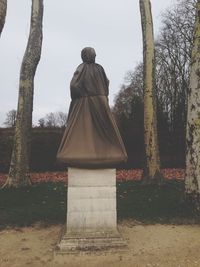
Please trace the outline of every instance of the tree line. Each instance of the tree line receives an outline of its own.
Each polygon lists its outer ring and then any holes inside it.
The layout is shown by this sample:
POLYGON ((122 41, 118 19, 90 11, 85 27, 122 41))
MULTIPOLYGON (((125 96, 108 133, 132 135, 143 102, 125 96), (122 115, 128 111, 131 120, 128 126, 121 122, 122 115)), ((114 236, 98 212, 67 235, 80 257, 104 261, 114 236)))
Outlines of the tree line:
MULTIPOLYGON (((65 127, 67 119, 67 113, 61 112, 63 111, 60 111, 56 112, 52 112, 48 113, 43 117, 38 120, 38 124, 36 125, 33 124, 32 126, 34 127, 38 127, 45 128, 43 127, 50 128, 61 128, 65 127)), ((17 111, 14 109, 9 111, 6 114, 6 118, 3 124, 7 127, 9 128, 16 127, 17 111)))
MULTIPOLYGON (((144 147, 145 153, 144 180, 148 181, 162 180, 162 176, 160 170, 160 159, 157 127, 161 126, 169 132, 176 132, 178 129, 186 133, 186 192, 195 199, 200 199, 200 162, 199 158, 200 154, 198 149, 200 145, 200 114, 199 76, 200 70, 200 46, 199 42, 200 38, 200 0, 178 0, 175 6, 163 14, 162 28, 158 37, 154 42, 153 22, 150 0, 139 0, 143 38, 143 62, 136 67, 134 72, 128 73, 126 77, 127 84, 123 85, 119 93, 115 99, 115 104, 113 111, 119 124, 127 128, 134 123, 140 127, 144 133, 144 147)), ((8 178, 6 185, 16 187, 30 185, 29 168, 30 139, 32 124, 32 117, 34 86, 34 76, 41 56, 42 38, 43 4, 43 0, 32 0, 32 7, 30 29, 29 37, 20 72, 19 94, 15 130, 13 150, 8 178)), ((0 30, 2 30, 5 21, 7 0, 0 0, 0 30)), ((43 124, 44 120, 40 122, 43 124)))
MULTIPOLYGON (((195 8, 196 0, 180 0, 174 7, 167 10, 162 14, 162 26, 155 42, 155 97, 157 108, 158 129, 162 129, 173 134, 180 131, 185 132, 186 130, 187 108, 187 97, 189 85, 191 55, 191 51, 193 42, 193 31, 195 19, 195 8)), ((113 110, 119 124, 126 122, 126 126, 124 125, 123 127, 129 128, 130 124, 137 128, 141 129, 143 126, 143 91, 144 87, 143 80, 143 63, 139 62, 133 71, 128 71, 125 77, 125 82, 122 86, 119 93, 115 97, 115 102, 113 110)))
MULTIPOLYGON (((114 113, 119 124, 124 129, 129 129, 134 126, 144 133, 146 153, 146 168, 148 168, 148 162, 153 157, 149 153, 155 152, 159 146, 154 134, 150 134, 150 127, 154 128, 155 131, 158 127, 158 132, 164 129, 166 133, 173 134, 174 138, 178 138, 177 132, 181 132, 185 136, 186 152, 186 173, 185 186, 187 197, 199 206, 200 196, 200 165, 199 161, 200 153, 200 94, 199 90, 200 66, 200 0, 178 0, 175 6, 163 14, 162 25, 159 35, 154 43, 155 56, 151 50, 153 37, 151 33, 147 33, 147 28, 151 23, 149 14, 145 13, 144 6, 150 4, 150 1, 139 1, 143 8, 141 14, 143 29, 143 34, 144 60, 136 66, 135 70, 128 73, 125 78, 126 84, 124 84, 115 99, 114 113), (144 25, 145 21, 144 15, 149 22, 144 25), (150 146, 154 138, 154 148, 150 146), (151 116, 153 116, 152 122, 148 121, 151 116), (151 52, 152 58, 147 54, 151 52), (150 97, 146 97, 150 91, 150 97), (146 142, 149 134, 150 139, 146 142), (150 123, 149 128, 146 124, 150 123), (146 39, 144 37, 146 31, 146 39), (153 91, 151 87, 153 83, 153 91), (154 104, 152 109, 152 102, 154 104), (156 110, 155 114, 152 113, 156 110)), ((155 162, 159 171, 159 156, 155 162)), ((153 177, 148 174, 148 179, 153 177)))

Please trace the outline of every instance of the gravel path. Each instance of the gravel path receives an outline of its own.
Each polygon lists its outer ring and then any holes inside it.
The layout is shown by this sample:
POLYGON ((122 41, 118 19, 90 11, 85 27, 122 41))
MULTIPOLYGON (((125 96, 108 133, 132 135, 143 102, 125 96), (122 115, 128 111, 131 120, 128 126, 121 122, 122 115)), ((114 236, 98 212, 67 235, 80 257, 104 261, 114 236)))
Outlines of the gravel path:
POLYGON ((63 257, 53 258, 53 250, 57 241, 61 227, 60 225, 43 228, 39 223, 32 227, 15 229, 7 229, 0 232, 0 267, 22 267, 26 266, 37 267, 99 267, 149 267, 153 266, 172 267, 186 267, 200 266, 200 226, 196 225, 179 226, 171 225, 144 225, 138 224, 132 220, 124 221, 119 224, 119 229, 123 237, 127 240, 128 246, 126 250, 122 252, 97 253, 73 255, 67 255, 63 257))

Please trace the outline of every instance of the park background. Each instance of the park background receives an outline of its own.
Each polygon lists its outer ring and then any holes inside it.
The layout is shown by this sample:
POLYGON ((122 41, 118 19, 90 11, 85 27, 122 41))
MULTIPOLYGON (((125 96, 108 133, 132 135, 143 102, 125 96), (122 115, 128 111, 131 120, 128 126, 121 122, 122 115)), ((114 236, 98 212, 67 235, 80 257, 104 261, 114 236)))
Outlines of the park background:
MULTIPOLYGON (((54 3, 47 2, 45 7, 44 22, 44 37, 41 61, 36 74, 34 97, 32 143, 30 171, 50 171, 63 170, 64 167, 56 164, 56 154, 66 120, 70 100, 69 83, 75 69, 80 62, 80 50, 87 45, 93 45, 97 50, 97 59, 104 66, 111 83, 110 88, 110 103, 124 141, 129 157, 128 163, 120 168, 142 168, 144 164, 143 113, 142 51, 142 39, 139 9, 134 1, 127 1, 125 6, 122 1, 117 1, 111 17, 112 3, 105 5, 104 20, 99 19, 94 20, 95 13, 103 10, 104 4, 98 4, 87 1, 84 15, 78 7, 77 17, 85 22, 81 25, 72 18, 72 12, 76 7, 75 3, 68 6, 64 2, 59 5, 58 10, 63 15, 55 21, 50 19, 54 10, 54 3), (93 15, 89 16, 92 9, 93 15), (92 25, 91 21, 96 21, 92 25)), ((152 1, 152 9, 154 21, 157 63, 156 97, 157 103, 158 130, 161 159, 161 167, 166 168, 185 168, 185 135, 187 102, 186 93, 189 82, 189 65, 192 40, 192 31, 194 23, 194 7, 189 2, 190 12, 187 11, 186 2, 158 1, 152 1)), ((8 172, 11 154, 16 114, 19 72, 22 56, 25 48, 28 30, 28 20, 30 3, 24 1, 17 5, 11 0, 8 4, 8 13, 4 31, 1 37, 0 50, 1 61, 4 66, 0 83, 1 93, 0 122, 2 126, 0 130, 0 172, 8 172), (19 16, 23 12, 24 16, 19 16)))
MULTIPOLYGON (((170 8, 162 14, 162 22, 156 36, 156 93, 159 142, 162 168, 168 168, 163 183, 142 184, 140 180, 142 168, 144 164, 143 117, 143 102, 142 65, 139 58, 133 65, 130 53, 131 64, 119 92, 111 93, 113 98, 112 110, 117 122, 129 155, 129 162, 118 169, 117 174, 117 200, 118 222, 125 237, 130 239, 129 254, 111 255, 109 266, 131 266, 143 262, 145 266, 177 266, 177 263, 186 266, 199 266, 199 217, 198 212, 185 198, 184 178, 185 158, 185 138, 187 99, 186 94, 189 82, 189 69, 194 21, 194 1, 186 1, 182 0, 174 2, 170 8), (166 242, 163 246, 160 236, 166 242), (134 241, 138 241, 138 249, 134 241)), ((50 108, 39 112, 35 119, 32 132, 31 168, 32 176, 32 186, 25 188, 5 188, 0 191, 0 218, 1 236, 4 245, 0 251, 0 259, 3 266, 15 266, 19 263, 40 266, 50 266, 52 250, 55 246, 60 226, 65 222, 66 210, 66 197, 67 177, 66 166, 57 165, 55 158, 56 152, 64 129, 63 122, 59 118, 66 114, 65 103, 61 112, 60 107, 52 110, 55 105, 55 99, 63 104, 67 90, 66 74, 62 66, 63 83, 62 88, 64 95, 58 93, 57 86, 53 85, 53 89, 36 81, 35 88, 35 105, 34 110, 40 110, 37 106, 37 94, 44 93, 38 106, 43 107, 49 91, 53 92, 53 101, 48 103, 50 108), (40 244, 33 241, 36 236, 40 244), (40 83, 43 89, 37 89, 40 83), (13 247, 9 241, 13 239, 13 247), (44 176, 39 174, 45 171, 44 176)), ((4 182, 9 168, 15 123, 15 115, 12 104, 3 111, 6 115, 2 121, 7 128, 0 128, 0 154, 1 177, 4 182)), ((101 61, 113 81, 112 77, 117 76, 123 77, 127 67, 118 74, 112 76, 107 64, 119 66, 125 53, 119 53, 122 43, 120 43, 112 57, 115 61, 104 64, 104 57, 100 55, 101 61)), ((12 80, 8 79, 12 84, 12 90, 9 94, 16 97, 5 98, 16 105, 18 78, 15 78, 15 94, 12 80)), ((42 75, 41 69, 38 68, 37 75, 41 75, 45 81, 51 84, 50 79, 53 75, 46 76, 47 71, 45 67, 42 75)), ((76 61, 68 73, 70 78, 79 60, 79 52, 82 46, 76 52, 77 57, 76 61)), ((108 265, 107 257, 98 258, 97 266, 108 265)), ((71 266, 81 266, 79 256, 76 260, 70 256, 71 266)), ((136 37, 133 32, 131 46, 135 43, 136 37)), ((141 57, 141 53, 137 49, 131 51, 141 57)), ((66 59, 61 52, 61 59, 68 65, 66 59)), ((113 51, 114 44, 110 44, 109 52, 113 51)), ((9 102, 3 98, 2 107, 9 102)), ((94 257, 89 259, 93 263, 97 260, 94 257)), ((151 1, 155 8, 158 2, 151 1)), ((117 34, 116 45, 120 33, 116 30, 117 34)), ((116 86, 111 87, 111 91, 119 85, 118 81, 116 86)), ((124 42, 128 42, 126 38, 121 38, 124 42)), ((13 64, 5 65, 5 69, 13 64)), ((22 59, 18 57, 18 64, 22 59)), ((86 264, 89 260, 84 258, 86 264)), ((107 15, 110 19, 110 11, 107 15)), ((0 88, 8 88, 4 85, 0 88)), ((100 22, 99 27, 103 27, 100 22)))

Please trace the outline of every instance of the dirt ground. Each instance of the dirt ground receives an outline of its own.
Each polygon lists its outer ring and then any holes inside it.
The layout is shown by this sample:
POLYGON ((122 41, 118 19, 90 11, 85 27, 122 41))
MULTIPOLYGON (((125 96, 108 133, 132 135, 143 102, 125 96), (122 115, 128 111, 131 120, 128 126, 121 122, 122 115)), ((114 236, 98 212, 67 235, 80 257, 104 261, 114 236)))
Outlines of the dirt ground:
POLYGON ((89 254, 83 253, 76 255, 71 255, 61 256, 57 258, 53 258, 53 251, 58 240, 58 238, 62 225, 43 227, 38 224, 33 227, 14 229, 7 229, 0 232, 0 267, 22 267, 26 266, 41 267, 97 267, 144 267, 162 266, 177 267, 188 266, 186 267, 200 266, 200 226, 196 225, 174 226, 176 225, 142 225, 130 220, 119 224, 119 230, 124 238, 127 240, 128 245, 126 251, 116 251, 100 253, 91 253, 89 254))

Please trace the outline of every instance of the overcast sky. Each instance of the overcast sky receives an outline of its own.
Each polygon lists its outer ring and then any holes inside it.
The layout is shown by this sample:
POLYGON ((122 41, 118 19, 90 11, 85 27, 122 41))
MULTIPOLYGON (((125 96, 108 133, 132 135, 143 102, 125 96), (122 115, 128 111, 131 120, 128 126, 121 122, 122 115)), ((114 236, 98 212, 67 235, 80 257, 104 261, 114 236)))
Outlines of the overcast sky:
MULTIPOLYGON (((97 54, 96 61, 101 64, 104 68, 110 81, 110 104, 113 105, 113 100, 123 82, 125 74, 128 70, 133 70, 137 63, 142 60, 142 38, 139 8, 139 0, 75 0, 71 1, 61 0, 44 0, 43 42, 42 55, 41 60, 38 66, 35 79, 33 122, 37 124, 39 118, 50 112, 62 111, 67 113, 70 101, 69 84, 76 67, 81 63, 80 52, 85 46, 91 46, 95 48, 97 54)), ((9 0, 7 14, 6 23, 0 39, 0 64, 1 68, 0 89, 0 127, 5 120, 6 114, 9 110, 17 108, 19 77, 20 68, 29 33, 31 5, 31 0, 9 0)), ((153 14, 155 35, 158 33, 162 18, 160 13, 177 1, 173 0, 152 0, 152 10, 153 14)))

